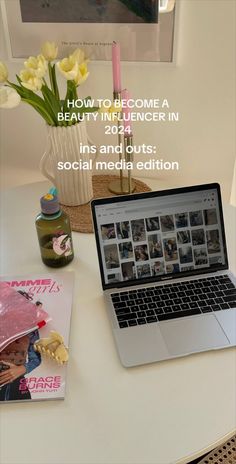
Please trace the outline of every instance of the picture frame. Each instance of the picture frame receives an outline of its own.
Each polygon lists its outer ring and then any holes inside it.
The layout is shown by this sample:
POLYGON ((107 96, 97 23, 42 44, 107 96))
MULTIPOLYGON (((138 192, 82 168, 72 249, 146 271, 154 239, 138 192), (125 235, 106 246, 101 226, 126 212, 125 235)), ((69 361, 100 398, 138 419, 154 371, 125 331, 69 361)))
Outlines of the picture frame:
POLYGON ((74 0, 10 0, 0 0, 9 60, 20 60, 29 56, 38 54, 42 43, 46 40, 57 42, 59 49, 59 57, 68 55, 72 49, 78 47, 83 48, 89 59, 97 61, 111 61, 111 45, 113 41, 120 43, 121 49, 122 61, 174 63, 174 48, 176 9, 175 0, 134 0, 81 0, 88 6, 81 15, 79 8, 81 2, 73 3, 73 16, 71 7, 74 0), (132 9, 140 3, 153 6, 137 15, 138 10, 132 9), (118 7, 127 9, 128 15, 118 15, 118 7), (115 21, 117 16, 117 21, 121 21, 121 17, 130 22, 109 22, 115 21), (163 5, 166 5, 166 12, 163 12, 163 5))

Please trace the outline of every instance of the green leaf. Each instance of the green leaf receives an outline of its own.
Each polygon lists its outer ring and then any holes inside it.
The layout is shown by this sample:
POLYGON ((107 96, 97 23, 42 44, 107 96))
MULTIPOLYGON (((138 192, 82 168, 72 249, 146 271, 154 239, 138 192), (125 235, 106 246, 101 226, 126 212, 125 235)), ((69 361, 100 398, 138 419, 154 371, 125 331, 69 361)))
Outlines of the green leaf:
POLYGON ((44 118, 47 123, 48 124, 54 126, 54 122, 51 118, 50 116, 44 108, 36 103, 36 102, 29 99, 22 98, 22 101, 25 102, 31 106, 44 118))
POLYGON ((55 64, 54 64, 51 69, 52 69, 52 77, 54 92, 54 94, 58 101, 59 99, 60 101, 60 97, 57 83, 56 75, 56 71, 55 64))
POLYGON ((62 125, 62 122, 59 122, 58 119, 58 113, 61 112, 61 107, 59 102, 52 91, 45 85, 43 85, 41 89, 45 102, 50 113, 55 122, 55 125, 62 125))

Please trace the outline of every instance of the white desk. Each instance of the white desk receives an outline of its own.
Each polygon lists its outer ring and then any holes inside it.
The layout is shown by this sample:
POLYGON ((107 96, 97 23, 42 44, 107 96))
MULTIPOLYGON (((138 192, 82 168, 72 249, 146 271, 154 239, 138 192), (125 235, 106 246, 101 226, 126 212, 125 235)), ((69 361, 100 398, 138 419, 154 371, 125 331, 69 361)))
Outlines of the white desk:
MULTIPOLYGON (((94 238, 93 234, 73 234, 76 257, 69 267, 76 271, 76 280, 70 344, 70 359, 68 369, 67 395, 65 401, 31 403, 25 404, 6 404, 1 406, 0 441, 0 461, 4 464, 159 464, 178 462, 185 463, 207 449, 211 449, 233 434, 236 424, 236 351, 232 349, 210 352, 179 359, 128 369, 122 367, 117 356, 104 306, 94 238)), ((37 183, 16 188, 2 194, 1 222, 2 226, 1 274, 30 274, 50 271, 41 263, 34 223, 34 219, 39 207, 39 198, 47 189, 47 183, 37 183)), ((225 216, 228 246, 232 271, 236 271, 235 253, 235 209, 228 205, 225 209, 225 216)), ((155 181, 149 181, 150 186, 155 189, 155 181)))

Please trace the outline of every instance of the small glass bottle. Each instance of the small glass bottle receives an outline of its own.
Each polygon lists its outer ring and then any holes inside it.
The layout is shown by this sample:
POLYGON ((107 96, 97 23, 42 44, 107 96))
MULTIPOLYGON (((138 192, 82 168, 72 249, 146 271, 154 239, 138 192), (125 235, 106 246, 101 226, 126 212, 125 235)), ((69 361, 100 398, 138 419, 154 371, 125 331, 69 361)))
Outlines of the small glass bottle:
POLYGON ((36 218, 35 222, 37 231, 42 260, 45 265, 52 267, 61 267, 67 265, 73 260, 74 256, 70 223, 68 215, 60 209, 60 207, 57 195, 49 193, 40 198, 41 211, 36 218))

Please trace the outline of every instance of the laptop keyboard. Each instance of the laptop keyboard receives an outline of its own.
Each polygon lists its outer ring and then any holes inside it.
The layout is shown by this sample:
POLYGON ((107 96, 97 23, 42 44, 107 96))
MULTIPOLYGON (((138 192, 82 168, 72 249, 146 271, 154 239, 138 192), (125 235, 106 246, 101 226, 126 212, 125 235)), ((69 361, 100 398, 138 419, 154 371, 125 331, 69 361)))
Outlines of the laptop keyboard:
POLYGON ((120 328, 125 328, 131 326, 135 326, 188 316, 228 309, 236 307, 236 288, 228 276, 213 277, 175 283, 170 285, 166 284, 161 286, 143 288, 111 294, 112 301, 120 328))

